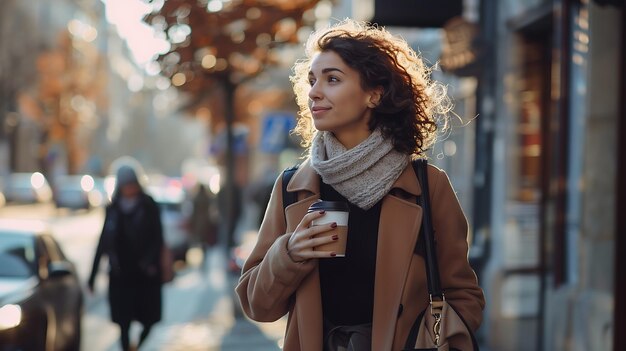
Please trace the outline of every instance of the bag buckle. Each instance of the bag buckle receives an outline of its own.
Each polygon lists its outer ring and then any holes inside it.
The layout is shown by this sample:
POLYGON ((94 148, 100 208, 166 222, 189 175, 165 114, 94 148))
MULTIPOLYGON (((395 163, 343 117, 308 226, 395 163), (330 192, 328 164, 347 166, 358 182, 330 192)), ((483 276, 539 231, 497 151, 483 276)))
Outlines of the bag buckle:
POLYGON ((445 301, 445 297, 442 293, 441 300, 433 300, 432 294, 429 294, 429 298, 431 313, 435 320, 433 327, 434 343, 438 347, 441 340, 441 330, 442 312, 445 301))

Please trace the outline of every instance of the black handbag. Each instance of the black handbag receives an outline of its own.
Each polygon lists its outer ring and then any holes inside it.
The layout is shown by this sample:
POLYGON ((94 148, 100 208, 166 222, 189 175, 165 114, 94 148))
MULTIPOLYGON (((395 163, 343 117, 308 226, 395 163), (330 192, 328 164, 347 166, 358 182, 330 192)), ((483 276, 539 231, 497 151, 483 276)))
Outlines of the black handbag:
POLYGON ((429 297, 429 306, 418 316, 409 333, 403 351, 442 351, 455 350, 468 351, 472 350, 479 351, 478 344, 472 331, 463 319, 445 299, 444 293, 441 288, 432 221, 427 173, 427 160, 419 159, 412 162, 412 164, 422 189, 422 194, 416 202, 423 208, 423 216, 420 236, 423 246, 429 297))

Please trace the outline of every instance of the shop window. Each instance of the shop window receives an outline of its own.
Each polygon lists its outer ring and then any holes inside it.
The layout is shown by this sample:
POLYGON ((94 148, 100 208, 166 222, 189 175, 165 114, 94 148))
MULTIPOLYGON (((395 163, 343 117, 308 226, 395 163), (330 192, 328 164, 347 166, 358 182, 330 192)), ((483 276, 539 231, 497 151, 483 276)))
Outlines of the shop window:
POLYGON ((545 130, 544 126, 548 115, 550 96, 550 77, 549 43, 545 41, 522 38, 518 66, 509 86, 509 95, 514 101, 513 106, 517 111, 517 121, 512 123, 509 164, 507 213, 510 232, 516 234, 511 238, 511 252, 504 256, 509 258, 507 265, 510 269, 539 268, 539 256, 540 210, 542 194, 542 158, 544 150, 545 130))

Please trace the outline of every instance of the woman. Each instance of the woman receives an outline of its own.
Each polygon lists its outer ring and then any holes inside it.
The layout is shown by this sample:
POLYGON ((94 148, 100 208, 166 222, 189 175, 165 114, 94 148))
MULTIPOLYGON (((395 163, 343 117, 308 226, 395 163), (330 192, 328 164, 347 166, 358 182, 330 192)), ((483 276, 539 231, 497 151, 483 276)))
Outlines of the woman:
MULTIPOLYGON (((244 312, 256 321, 273 321, 289 313, 283 350, 328 350, 325 340, 333 327, 340 326, 364 331, 367 344, 354 350, 401 350, 416 316, 427 306, 428 297, 423 257, 413 253, 421 222, 421 208, 415 204, 421 190, 410 162, 412 157, 423 157, 425 151, 434 142, 438 119, 445 116, 450 107, 444 86, 429 79, 430 72, 407 43, 382 29, 347 20, 326 30, 313 34, 306 45, 307 59, 296 63, 292 79, 300 112, 297 130, 309 147, 309 155, 290 180, 286 190, 297 193, 298 201, 283 210, 282 179, 278 178, 260 230, 257 244, 244 266, 237 290, 244 312), (334 237, 314 238, 316 234, 334 228, 333 224, 311 226, 312 221, 323 216, 323 212, 307 213, 308 206, 320 198, 324 200, 348 201, 350 209, 346 258, 336 258, 334 252, 314 251, 314 247, 333 241, 334 237)), ((433 222, 437 243, 441 279, 446 299, 475 331, 481 322, 484 299, 476 277, 468 262, 467 222, 445 172, 431 166, 429 170, 433 222)))
POLYGON ((117 171, 115 192, 111 204, 107 207, 103 229, 97 248, 91 273, 88 283, 89 290, 93 291, 94 283, 102 255, 107 255, 109 263, 109 297, 111 320, 120 326, 122 350, 131 350, 129 331, 132 320, 138 321, 144 325, 137 346, 138 348, 147 337, 153 325, 161 319, 162 285, 160 258, 163 242, 162 227, 159 208, 153 199, 143 191, 134 168, 124 164, 117 171))
POLYGON ((202 250, 202 260, 201 269, 207 269, 206 263, 207 249, 215 245, 217 240, 216 210, 213 197, 203 184, 199 184, 194 197, 192 211, 189 221, 190 225, 190 232, 193 245, 202 250))

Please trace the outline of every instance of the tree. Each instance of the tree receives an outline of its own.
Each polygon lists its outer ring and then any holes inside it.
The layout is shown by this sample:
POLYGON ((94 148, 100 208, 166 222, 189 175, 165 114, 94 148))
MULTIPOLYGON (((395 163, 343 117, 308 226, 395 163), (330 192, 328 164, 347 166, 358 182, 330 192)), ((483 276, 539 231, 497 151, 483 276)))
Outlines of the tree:
POLYGON ((2 143, 7 142, 10 150, 9 165, 0 164, 3 167, 8 166, 13 169, 16 157, 13 153, 15 141, 15 134, 19 121, 16 113, 17 109, 17 99, 19 92, 31 89, 36 79, 33 68, 35 64, 36 55, 41 41, 34 24, 35 20, 17 0, 6 0, 0 7, 0 152, 2 148, 2 143))
POLYGON ((233 123, 236 119, 234 106, 236 89, 262 72, 268 67, 277 63, 281 49, 287 45, 299 43, 299 31, 307 29, 315 20, 314 9, 319 0, 234 0, 230 1, 212 0, 165 0, 159 8, 153 0, 146 0, 156 5, 155 10, 144 18, 145 22, 162 32, 171 44, 170 51, 156 58, 161 66, 161 74, 171 79, 172 84, 191 98, 184 108, 190 110, 206 105, 212 94, 222 94, 219 105, 210 106, 214 120, 213 125, 223 122, 226 132, 226 153, 224 158, 226 173, 224 209, 226 213, 228 240, 228 247, 232 246, 235 223, 236 201, 235 197, 233 139, 233 123))
MULTIPOLYGON (((103 5, 100 0, 89 0, 93 6, 80 6, 73 1, 66 6, 56 7, 51 1, 32 1, 6 0, 0 7, 0 148, 7 139, 10 152, 10 170, 16 171, 17 160, 23 157, 16 152, 17 143, 37 145, 40 151, 37 157, 45 173, 50 165, 44 162, 46 155, 57 145, 62 145, 68 155, 66 160, 60 161, 71 171, 78 171, 87 151, 77 138, 78 127, 83 121, 95 117, 96 104, 106 100, 106 87, 102 78, 106 76, 104 60, 94 41, 98 38, 96 29, 89 24, 73 18, 74 10, 97 23, 102 16, 99 12, 103 5), (28 139, 19 137, 17 131, 24 116, 19 113, 21 97, 31 101, 39 112, 30 118, 36 119, 42 133, 40 138, 28 139)), ((83 140, 89 139, 84 135, 83 140)))

